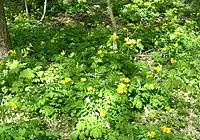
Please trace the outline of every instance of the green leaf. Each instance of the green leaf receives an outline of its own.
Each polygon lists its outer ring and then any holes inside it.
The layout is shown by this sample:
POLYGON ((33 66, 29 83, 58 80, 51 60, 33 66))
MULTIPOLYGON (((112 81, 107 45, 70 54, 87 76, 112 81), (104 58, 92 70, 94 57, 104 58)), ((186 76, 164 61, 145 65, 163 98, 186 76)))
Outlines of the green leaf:
POLYGON ((77 140, 79 135, 79 132, 77 131, 73 133, 71 137, 72 140, 77 140))
POLYGON ((139 109, 143 108, 142 107, 142 102, 139 96, 137 96, 139 95, 135 96, 133 103, 133 107, 134 106, 139 109))
POLYGON ((90 135, 95 138, 100 138, 102 135, 101 129, 97 128, 95 128, 91 130, 90 135))
POLYGON ((34 75, 33 71, 29 68, 24 70, 20 73, 20 77, 29 79, 34 78, 35 75, 34 75))

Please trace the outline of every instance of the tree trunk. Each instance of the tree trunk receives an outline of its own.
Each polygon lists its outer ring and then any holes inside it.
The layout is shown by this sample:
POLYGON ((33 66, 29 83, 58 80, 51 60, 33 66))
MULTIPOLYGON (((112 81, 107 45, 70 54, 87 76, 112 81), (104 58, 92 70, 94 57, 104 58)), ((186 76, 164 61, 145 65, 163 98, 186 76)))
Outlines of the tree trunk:
POLYGON ((10 35, 9 35, 7 26, 6 22, 5 13, 4 9, 3 0, 0 0, 0 59, 2 59, 7 56, 7 53, 9 49, 11 46, 11 42, 10 35))
POLYGON ((46 12, 47 4, 47 0, 45 0, 44 5, 43 15, 42 16, 40 20, 42 22, 45 16, 46 12))
POLYGON ((27 0, 24 0, 25 8, 26 12, 26 16, 29 17, 29 13, 27 4, 27 0))
MULTIPOLYGON (((110 17, 111 22, 112 22, 113 31, 113 35, 116 36, 117 36, 117 27, 115 19, 113 13, 112 6, 110 0, 107 0, 107 4, 108 8, 107 10, 110 17)), ((113 41, 113 50, 117 50, 118 48, 117 41, 115 38, 113 41)))

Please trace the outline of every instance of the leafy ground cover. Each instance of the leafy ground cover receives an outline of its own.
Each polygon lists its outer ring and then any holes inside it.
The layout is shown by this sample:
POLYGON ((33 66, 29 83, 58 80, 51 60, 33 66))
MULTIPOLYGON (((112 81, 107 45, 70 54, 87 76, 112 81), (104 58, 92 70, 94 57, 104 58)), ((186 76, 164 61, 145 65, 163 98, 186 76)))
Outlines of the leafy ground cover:
POLYGON ((199 13, 189 13, 186 4, 180 1, 162 1, 156 0, 147 2, 135 0, 123 6, 118 12, 120 25, 119 26, 118 36, 113 35, 112 28, 104 21, 98 21, 98 23, 85 21, 66 23, 63 25, 59 25, 50 18, 42 24, 37 22, 34 18, 30 19, 25 18, 23 14, 19 14, 12 19, 8 19, 13 41, 13 49, 9 51, 9 57, 0 63, 0 86, 1 98, 0 115, 1 119, 0 136, 1 140, 46 139, 63 139, 82 140, 86 139, 121 140, 146 140, 150 139, 165 140, 196 140, 200 139, 200 91, 200 78, 199 74, 200 66, 200 54, 199 13), (119 48, 116 52, 112 50, 113 40, 117 40, 119 48))

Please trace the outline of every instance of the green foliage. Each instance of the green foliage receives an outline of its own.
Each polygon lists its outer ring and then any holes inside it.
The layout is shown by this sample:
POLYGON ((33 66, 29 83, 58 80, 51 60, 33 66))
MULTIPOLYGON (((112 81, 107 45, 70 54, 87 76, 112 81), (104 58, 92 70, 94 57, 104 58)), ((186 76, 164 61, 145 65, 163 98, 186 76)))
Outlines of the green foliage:
MULTIPOLYGON (((129 139, 144 140, 154 139, 161 140, 182 140, 199 139, 199 124, 200 110, 199 82, 200 78, 198 74, 200 69, 199 64, 200 51, 199 46, 200 42, 198 21, 192 16, 187 16, 187 4, 177 0, 156 0, 152 1, 132 0, 131 2, 127 1, 122 1, 118 4, 113 0, 117 12, 119 25, 118 36, 112 35, 112 29, 107 23, 86 21, 67 23, 61 26, 54 24, 50 18, 43 24, 38 23, 35 19, 27 19, 21 13, 13 18, 8 20, 11 31, 13 43, 13 50, 8 52, 10 56, 0 63, 1 122, 0 133, 1 139, 67 139, 78 140, 91 139, 114 140, 118 139, 123 140, 129 139), (116 52, 112 50, 113 41, 115 38, 118 42, 119 48, 116 52)), ((75 14, 84 12, 92 8, 84 2, 68 2, 66 11, 70 14, 75 14)), ((61 4, 51 12, 63 11, 62 1, 54 1, 61 4)), ((90 10, 94 15, 100 12, 90 10)))

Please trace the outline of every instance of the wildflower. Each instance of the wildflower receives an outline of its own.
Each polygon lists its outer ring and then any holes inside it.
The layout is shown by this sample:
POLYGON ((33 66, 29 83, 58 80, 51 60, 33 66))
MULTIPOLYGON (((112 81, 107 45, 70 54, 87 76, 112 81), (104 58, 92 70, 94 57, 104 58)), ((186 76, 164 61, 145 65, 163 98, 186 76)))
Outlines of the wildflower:
POLYGON ((16 51, 14 50, 9 50, 8 53, 8 55, 13 56, 17 55, 16 54, 16 51))
POLYGON ((104 55, 102 50, 98 50, 98 52, 97 52, 100 56, 101 57, 105 56, 104 55))
POLYGON ((152 68, 155 70, 153 71, 160 72, 161 70, 161 69, 158 65, 157 67, 152 68))
POLYGON ((130 79, 128 78, 121 78, 120 81, 122 81, 126 83, 129 83, 130 81, 130 79))
POLYGON ((175 62, 174 58, 170 58, 170 61, 173 65, 175 62))
POLYGON ((165 53, 166 52, 166 48, 162 48, 162 52, 165 53))
POLYGON ((127 45, 131 45, 136 44, 136 41, 133 39, 125 38, 125 42, 127 45))
POLYGON ((112 36, 112 40, 114 41, 118 39, 119 38, 116 33, 115 31, 112 36))
POLYGON ((148 74, 147 76, 146 74, 146 78, 152 78, 154 76, 152 74, 148 74))
POLYGON ((102 50, 98 50, 98 53, 99 55, 103 53, 103 51, 102 50))
POLYGON ((99 114, 101 117, 105 117, 105 113, 103 109, 101 108, 98 109, 99 114))
POLYGON ((155 134, 155 132, 153 131, 149 132, 148 131, 147 136, 148 136, 152 138, 154 138, 155 134))
POLYGON ((42 41, 41 40, 40 45, 44 45, 45 43, 46 42, 42 41))
POLYGON ((88 81, 86 80, 88 79, 84 78, 79 79, 83 82, 88 81))
POLYGON ((169 127, 163 126, 161 127, 160 128, 162 132, 167 134, 171 132, 171 129, 169 127))
POLYGON ((171 129, 170 128, 166 128, 165 131, 165 133, 169 134, 171 131, 171 129))
POLYGON ((93 90, 93 87, 91 86, 90 85, 87 89, 89 92, 93 90))
POLYGON ((154 85, 156 84, 149 84, 148 83, 147 88, 152 90, 156 87, 154 85))
POLYGON ((72 79, 68 77, 66 77, 64 81, 64 83, 67 83, 72 82, 72 79))
POLYGON ((16 104, 14 103, 10 103, 9 106, 14 109, 17 108, 16 104))
POLYGON ((127 92, 126 87, 126 85, 122 83, 121 83, 118 85, 117 92, 123 94, 127 92))

